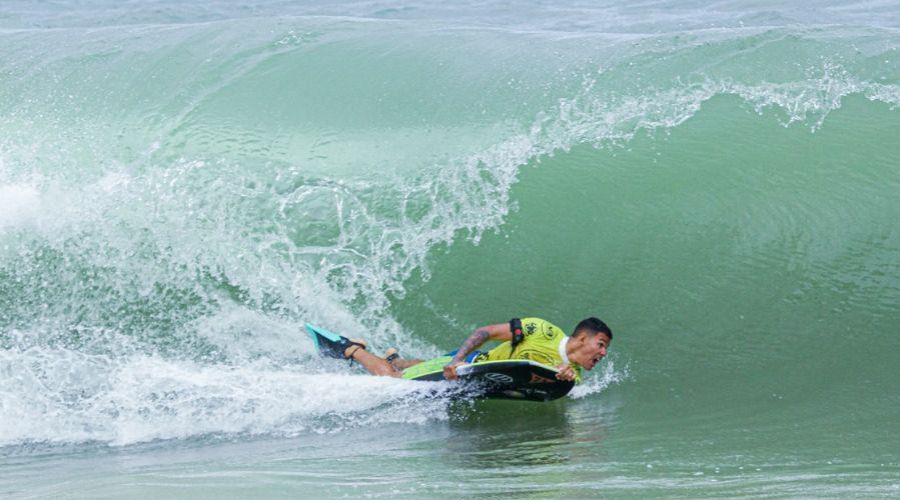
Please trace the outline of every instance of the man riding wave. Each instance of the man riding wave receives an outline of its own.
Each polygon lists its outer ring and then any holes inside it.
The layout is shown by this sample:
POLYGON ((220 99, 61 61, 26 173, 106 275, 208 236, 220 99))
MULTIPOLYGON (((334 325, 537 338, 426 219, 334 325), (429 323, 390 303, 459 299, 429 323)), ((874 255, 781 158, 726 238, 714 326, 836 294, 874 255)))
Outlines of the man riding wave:
MULTIPOLYGON (((509 322, 484 326, 477 329, 466 339, 458 350, 448 354, 453 357, 443 370, 445 379, 451 380, 457 378, 457 368, 466 364, 502 360, 529 360, 557 369, 556 378, 581 383, 581 369, 591 370, 606 354, 613 335, 611 329, 600 319, 593 317, 582 320, 575 328, 571 336, 566 336, 560 328, 543 319, 531 317, 522 319, 514 318, 509 322), (485 352, 475 350, 489 340, 502 341, 497 347, 485 352)), ((399 358, 395 349, 388 349, 384 358, 368 352, 364 341, 340 337, 339 341, 322 340, 322 353, 330 357, 350 359, 357 361, 372 374, 380 376, 401 377, 404 369, 419 364, 423 360, 399 358)))

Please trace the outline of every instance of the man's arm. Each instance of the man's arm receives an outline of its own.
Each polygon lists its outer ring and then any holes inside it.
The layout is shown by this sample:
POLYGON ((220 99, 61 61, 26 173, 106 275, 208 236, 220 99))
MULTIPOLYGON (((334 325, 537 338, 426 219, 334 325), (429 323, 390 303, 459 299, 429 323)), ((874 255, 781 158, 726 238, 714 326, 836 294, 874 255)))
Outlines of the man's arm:
POLYGON ((444 375, 446 379, 453 379, 457 378, 456 367, 463 364, 466 357, 476 349, 489 340, 507 341, 512 339, 512 332, 508 323, 488 325, 477 329, 465 340, 450 363, 444 367, 444 375))

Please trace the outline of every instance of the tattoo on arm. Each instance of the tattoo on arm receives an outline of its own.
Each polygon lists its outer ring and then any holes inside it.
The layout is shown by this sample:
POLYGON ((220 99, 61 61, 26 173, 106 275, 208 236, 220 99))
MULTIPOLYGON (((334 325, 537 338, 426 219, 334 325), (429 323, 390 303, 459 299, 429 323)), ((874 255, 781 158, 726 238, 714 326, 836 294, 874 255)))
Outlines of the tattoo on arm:
POLYGON ((489 339, 489 331, 482 329, 478 329, 468 337, 459 349, 451 362, 457 362, 465 360, 466 356, 489 339))

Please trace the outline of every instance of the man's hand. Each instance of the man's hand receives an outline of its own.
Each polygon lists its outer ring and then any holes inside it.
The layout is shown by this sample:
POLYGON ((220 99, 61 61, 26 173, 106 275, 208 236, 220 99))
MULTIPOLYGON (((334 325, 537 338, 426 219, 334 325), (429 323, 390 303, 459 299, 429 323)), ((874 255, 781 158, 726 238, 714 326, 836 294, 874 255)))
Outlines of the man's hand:
POLYGON ((458 375, 456 371, 457 367, 462 366, 468 364, 463 361, 456 361, 450 363, 444 367, 443 372, 445 379, 450 380, 458 379, 458 375))
MULTIPOLYGON (((557 367, 558 371, 556 378, 560 380, 571 381, 575 380, 576 376, 575 372, 569 364, 564 363, 557 367)), ((446 367, 445 369, 445 375, 446 373, 446 367)))

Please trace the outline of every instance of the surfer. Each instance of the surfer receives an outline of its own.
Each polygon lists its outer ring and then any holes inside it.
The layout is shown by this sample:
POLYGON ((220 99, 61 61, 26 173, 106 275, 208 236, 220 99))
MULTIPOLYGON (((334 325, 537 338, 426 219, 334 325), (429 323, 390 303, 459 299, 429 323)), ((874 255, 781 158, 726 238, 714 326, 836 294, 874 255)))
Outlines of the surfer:
MULTIPOLYGON (((606 354, 613 335, 611 329, 600 319, 593 317, 582 320, 575 328, 571 336, 567 336, 560 328, 545 320, 533 318, 514 318, 510 322, 484 326, 477 329, 465 340, 459 349, 448 354, 454 358, 444 367, 444 379, 457 379, 457 368, 466 364, 502 360, 529 360, 557 369, 557 379, 581 382, 581 369, 591 370, 606 354), (477 351, 479 347, 489 340, 500 341, 500 345, 485 352, 477 351)), ((387 357, 380 357, 368 351, 365 341, 340 337, 339 342, 322 338, 323 354, 357 361, 372 374, 380 376, 401 377, 402 370, 423 362, 416 359, 400 359, 394 348, 385 353, 387 357)))

